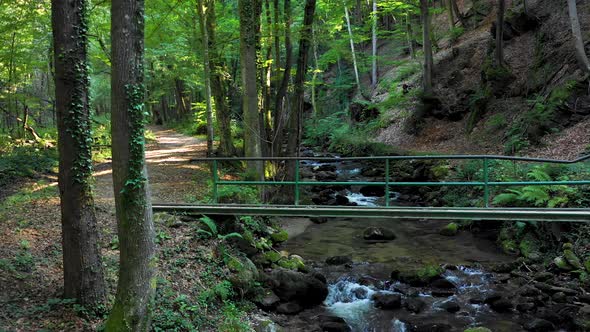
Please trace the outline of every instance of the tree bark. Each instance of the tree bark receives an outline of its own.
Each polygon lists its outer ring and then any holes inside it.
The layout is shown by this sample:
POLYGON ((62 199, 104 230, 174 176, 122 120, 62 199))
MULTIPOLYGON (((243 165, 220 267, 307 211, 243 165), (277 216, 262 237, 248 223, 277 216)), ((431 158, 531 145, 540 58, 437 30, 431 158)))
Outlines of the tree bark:
POLYGON ((283 130, 288 121, 288 117, 284 108, 286 95, 291 75, 290 75, 292 64, 292 56, 291 29, 292 17, 290 0, 284 0, 283 20, 285 24, 285 65, 281 82, 276 94, 274 114, 274 136, 272 140, 273 149, 273 156, 281 155, 284 136, 283 130))
POLYGON ((454 10, 455 15, 458 19, 462 26, 464 27, 466 26, 465 19, 463 15, 460 11, 456 2, 456 0, 449 0, 451 4, 452 8, 453 12, 454 10))
POLYGON ((455 24, 455 20, 453 10, 453 6, 452 4, 453 0, 446 0, 447 4, 446 3, 447 10, 447 14, 448 16, 450 29, 453 29, 455 24))
POLYGON ((214 136, 213 123, 213 116, 211 100, 211 73, 209 51, 209 39, 208 32, 206 28, 206 15, 204 10, 210 10, 209 3, 205 9, 203 0, 197 0, 197 11, 199 18, 199 22, 202 38, 204 70, 206 108, 207 128, 207 155, 210 156, 213 154, 213 140, 214 136))
POLYGON ((372 81, 372 88, 376 88, 378 78, 377 65, 377 24, 378 20, 377 11, 377 0, 372 0, 372 14, 371 16, 373 20, 372 25, 372 81))
MULTIPOLYGON (((294 92, 292 105, 289 122, 289 131, 287 149, 287 156, 298 156, 302 133, 302 126, 304 99, 304 84, 307 71, 307 67, 312 36, 312 28, 316 5, 316 0, 306 0, 304 12, 304 17, 299 44, 299 51, 297 63, 297 69, 294 84, 294 92)), ((287 173, 290 179, 295 178, 295 162, 290 162, 287 173)))
POLYGON ((233 143, 231 128, 231 110, 228 104, 226 97, 228 90, 223 78, 224 64, 220 57, 217 46, 216 39, 216 22, 215 5, 213 0, 206 0, 210 4, 207 12, 206 25, 208 33, 211 76, 211 88, 213 97, 215 101, 216 118, 220 137, 219 148, 219 155, 224 156, 232 156, 236 155, 236 149, 233 143))
POLYGON ((318 116, 317 95, 317 76, 320 71, 319 67, 318 50, 318 42, 316 36, 315 30, 312 26, 312 34, 314 58, 315 68, 313 74, 312 81, 311 96, 311 100, 314 116, 318 116))
POLYGON ((423 90, 425 95, 429 96, 433 94, 433 85, 432 81, 433 71, 433 56, 431 40, 430 35, 430 18, 428 4, 428 0, 420 0, 421 9, 421 13, 423 28, 423 46, 424 58, 423 81, 423 90))
POLYGON ((505 4, 505 0, 498 0, 498 4, 496 26, 496 44, 495 61, 497 66, 503 66, 504 62, 504 45, 503 41, 504 21, 505 4))
POLYGON ((411 23, 410 14, 406 12, 406 27, 407 41, 411 58, 415 59, 416 55, 415 54, 415 48, 414 50, 415 43, 413 31, 411 23))
POLYGON ((144 126, 146 118, 144 114, 144 0, 112 0, 111 14, 112 20, 111 28, 112 60, 111 94, 112 158, 113 180, 120 251, 119 277, 115 302, 106 324, 106 331, 149 331, 151 317, 150 308, 153 304, 156 286, 156 273, 155 238, 145 158, 144 126))
POLYGON ((348 30, 351 50, 353 63, 353 67, 355 76, 355 80, 357 85, 357 92, 360 93, 362 88, 361 89, 360 79, 357 62, 355 49, 353 36, 349 12, 347 7, 345 6, 344 8, 346 21, 348 30))
POLYGON ((106 292, 102 266, 96 217, 92 192, 92 164, 89 97, 89 83, 87 55, 87 16, 85 0, 52 0, 52 18, 55 70, 56 111, 58 130, 59 170, 59 184, 61 204, 62 237, 64 276, 64 298, 76 298, 79 303, 89 308, 104 308, 106 292))
POLYGON ((580 66, 585 73, 590 74, 590 62, 586 53, 583 39, 577 12, 576 0, 568 0, 568 4, 569 14, 573 37, 574 37, 574 44, 576 52, 576 56, 578 60, 580 66))
MULTIPOLYGON (((244 135, 245 157, 262 157, 261 140, 261 132, 258 105, 257 66, 257 50, 259 43, 261 4, 260 0, 239 0, 238 7, 240 23, 240 52, 241 72, 243 91, 243 109, 244 135)), ((263 166, 263 162, 259 161, 249 161, 248 168, 254 173, 256 177, 262 179, 264 175, 263 166)))

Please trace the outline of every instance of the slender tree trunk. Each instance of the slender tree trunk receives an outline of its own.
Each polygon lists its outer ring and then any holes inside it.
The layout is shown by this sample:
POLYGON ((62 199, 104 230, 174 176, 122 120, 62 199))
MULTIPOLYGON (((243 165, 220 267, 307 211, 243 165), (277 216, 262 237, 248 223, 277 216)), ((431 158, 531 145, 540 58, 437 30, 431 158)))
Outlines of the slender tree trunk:
POLYGON ((64 273, 64 298, 74 298, 89 309, 104 307, 106 293, 99 244, 99 238, 92 191, 92 163, 89 98, 89 80, 87 68, 87 16, 85 0, 52 0, 52 11, 53 40, 55 47, 55 88, 58 131, 59 166, 59 182, 61 205, 63 259, 64 273))
POLYGON ((150 327, 150 309, 153 304, 156 286, 156 275, 155 236, 145 158, 144 126, 146 118, 144 114, 144 0, 112 0, 111 14, 112 20, 111 30, 112 58, 111 93, 112 158, 113 180, 120 251, 119 277, 115 302, 106 324, 106 331, 148 331, 150 327))
POLYGON ((377 9, 377 0, 372 0, 372 20, 373 18, 372 27, 372 84, 372 88, 376 88, 378 78, 377 65, 377 24, 378 20, 377 9))
POLYGON ((568 4, 569 14, 573 37, 574 37, 574 44, 576 52, 576 56, 578 60, 580 66, 585 73, 590 74, 590 62, 586 53, 578 16, 577 11, 576 0, 568 0, 568 4))
POLYGON ((273 148, 273 156, 277 156, 281 154, 284 136, 283 130, 288 120, 287 112, 284 108, 286 95, 291 75, 290 75, 292 64, 292 56, 291 29, 292 17, 290 0, 284 0, 283 20, 285 24, 285 47, 286 51, 285 58, 285 64, 281 83, 277 91, 275 102, 274 129, 274 136, 272 140, 273 148))
POLYGON ((414 48, 415 44, 414 36, 412 27, 411 23, 410 14, 406 12, 406 29, 407 41, 411 58, 415 59, 416 55, 414 54, 416 53, 414 48))
POLYGON ((312 84, 311 96, 311 100, 314 116, 318 116, 317 95, 317 76, 320 71, 319 67, 318 52, 318 42, 316 36, 315 30, 312 25, 312 33, 314 58, 315 68, 313 73, 312 84))
POLYGON ((447 10, 447 14, 448 16, 450 29, 453 29, 455 24, 455 20, 453 10, 453 6, 452 4, 453 0, 446 0, 447 4, 446 3, 447 10))
MULTIPOLYGON (((213 140, 214 136, 213 123, 213 114, 211 100, 211 75, 209 51, 209 39, 208 35, 205 10, 203 0, 197 0, 197 11, 199 18, 199 23, 201 32, 202 40, 204 68, 206 109, 207 125, 207 155, 210 156, 213 154, 213 140)), ((208 5, 206 10, 210 10, 208 5)))
POLYGON ((495 61, 497 66, 503 66, 504 62, 504 45, 503 41, 504 21, 505 4, 505 0, 498 0, 498 5, 496 27, 496 44, 495 61))
MULTIPOLYGON (((260 0, 239 0, 240 38, 240 50, 241 72, 243 91, 243 110, 245 157, 262 157, 261 140, 261 131, 259 118, 258 101, 257 72, 257 47, 259 44, 259 37, 261 6, 260 0)), ((259 178, 263 178, 264 174, 263 166, 263 162, 259 161, 249 161, 248 168, 259 178)))
POLYGON ((220 57, 217 47, 215 29, 216 31, 216 23, 215 4, 213 0, 207 0, 208 6, 206 24, 208 33, 211 77, 211 88, 215 104, 217 124, 220 138, 219 147, 219 154, 222 156, 232 156, 236 155, 236 149, 233 143, 231 128, 231 111, 226 97, 228 90, 223 77, 224 65, 220 57))
POLYGON ((421 13, 423 28, 423 50, 424 54, 423 85, 423 91, 426 96, 432 95, 433 91, 433 85, 432 81, 433 71, 433 56, 431 40, 430 35, 430 18, 428 4, 428 0, 420 0, 421 9, 421 13))
MULTIPOLYGON (((287 156, 298 156, 301 138, 304 100, 304 84, 307 71, 307 67, 312 36, 312 28, 316 5, 316 0, 306 0, 304 14, 303 26, 301 32, 299 44, 299 51, 297 63, 297 68, 294 85, 293 105, 291 109, 289 124, 289 130, 287 152, 287 156)), ((293 179, 295 175, 295 162, 289 162, 288 174, 290 179, 293 179)))
POLYGON ((360 94, 362 88, 361 87, 359 74, 357 62, 355 49, 353 36, 349 12, 347 7, 345 6, 344 8, 347 25, 349 36, 351 50, 353 63, 353 67, 355 76, 355 80, 357 85, 357 89, 360 94))
POLYGON ((528 15, 528 9, 527 0, 523 0, 523 10, 525 15, 528 15))
POLYGON ((279 24, 280 9, 279 6, 279 0, 273 0, 273 5, 274 11, 273 15, 274 21, 273 27, 274 43, 274 47, 275 57, 274 55, 275 63, 275 69, 277 74, 281 66, 280 49, 281 49, 280 45, 279 24))
POLYGON ((177 104, 177 112, 178 118, 186 118, 189 116, 191 108, 190 95, 186 90, 186 85, 184 81, 179 78, 175 78, 175 88, 177 104))

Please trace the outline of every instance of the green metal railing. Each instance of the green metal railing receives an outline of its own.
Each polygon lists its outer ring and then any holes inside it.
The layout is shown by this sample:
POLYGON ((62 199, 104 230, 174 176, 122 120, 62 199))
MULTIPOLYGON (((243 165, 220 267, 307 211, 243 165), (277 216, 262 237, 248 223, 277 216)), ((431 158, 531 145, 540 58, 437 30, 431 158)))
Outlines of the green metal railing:
POLYGON ((491 161, 506 161, 536 163, 565 164, 575 164, 590 160, 590 154, 573 160, 565 160, 519 157, 491 155, 431 155, 429 156, 389 156, 332 158, 324 157, 297 157, 275 158, 271 157, 261 158, 210 158, 192 159, 193 162, 205 162, 212 163, 212 193, 214 205, 219 203, 219 186, 272 186, 281 185, 294 186, 294 206, 300 206, 300 192, 302 186, 324 186, 333 185, 356 186, 383 186, 385 190, 385 206, 390 207, 390 192, 393 187, 410 186, 456 186, 479 187, 483 188, 484 204, 486 208, 490 208, 490 189, 495 187, 560 185, 575 186, 590 185, 590 180, 560 181, 490 181, 491 161), (443 182, 391 182, 391 162, 402 160, 481 160, 483 170, 483 180, 462 182, 455 181, 443 182), (384 181, 302 181, 300 177, 300 161, 334 162, 355 161, 385 161, 385 172, 384 181), (240 162, 242 161, 254 161, 295 162, 295 172, 293 180, 279 181, 236 181, 220 180, 219 175, 219 162, 240 162))

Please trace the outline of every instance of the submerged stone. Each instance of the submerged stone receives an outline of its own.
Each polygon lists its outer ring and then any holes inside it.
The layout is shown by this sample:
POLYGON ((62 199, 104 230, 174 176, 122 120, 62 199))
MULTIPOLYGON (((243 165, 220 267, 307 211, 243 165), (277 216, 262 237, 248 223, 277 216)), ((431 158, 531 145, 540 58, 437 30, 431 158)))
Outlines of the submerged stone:
POLYGON ((363 238, 366 240, 371 241, 390 241, 396 239, 396 235, 390 230, 385 228, 377 227, 369 227, 364 230, 363 234, 363 238))

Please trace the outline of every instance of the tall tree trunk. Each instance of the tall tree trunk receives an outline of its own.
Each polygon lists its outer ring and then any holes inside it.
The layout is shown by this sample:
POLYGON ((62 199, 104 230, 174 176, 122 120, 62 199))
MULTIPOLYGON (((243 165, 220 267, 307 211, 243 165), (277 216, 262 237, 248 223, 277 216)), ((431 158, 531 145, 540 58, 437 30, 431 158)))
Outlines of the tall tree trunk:
POLYGON ((504 21, 505 4, 505 0, 498 0, 498 4, 496 26, 496 44, 495 61, 497 66, 503 66, 504 62, 504 45, 503 41, 504 21))
POLYGON ((347 7, 345 6, 344 8, 346 21, 348 30, 351 50, 353 63, 353 67, 355 76, 355 80, 357 85, 357 92, 360 93, 362 88, 361 87, 359 74, 357 62, 355 49, 353 36, 350 18, 349 12, 347 7))
POLYGON ((423 50, 424 54, 423 85, 423 90, 425 95, 428 96, 432 95, 433 91, 433 85, 432 81, 433 71, 433 56, 431 40, 430 35, 430 18, 428 4, 428 0, 420 0, 421 10, 421 15, 423 27, 423 50))
MULTIPOLYGON (((293 105, 291 109, 289 124, 289 130, 287 152, 287 156, 298 156, 300 143, 302 134, 302 126, 304 99, 304 84, 307 71, 307 67, 312 36, 312 28, 316 5, 316 0, 306 0, 304 14, 303 26, 301 32, 299 44, 299 51, 297 63, 297 68, 294 85, 293 105)), ((290 179, 293 179, 295 175, 295 162, 289 162, 288 174, 290 179)))
POLYGON ((314 116, 318 116, 317 95, 317 76, 320 71, 319 67, 318 50, 318 42, 316 36, 315 30, 312 25, 312 33, 313 49, 315 69, 314 70, 312 80, 311 100, 314 116))
MULTIPOLYGON (((239 0, 240 38, 240 50, 241 72, 243 91, 243 107, 244 135, 245 157, 262 157, 261 140, 261 131, 259 118, 258 101, 257 72, 257 49, 259 42, 260 19, 261 11, 261 4, 260 0, 239 0)), ((249 161, 248 166, 249 170, 253 171, 257 178, 263 178, 264 174, 262 161, 249 161)))
POLYGON ((453 10, 453 6, 452 4, 453 0, 446 0, 447 14, 448 16, 450 29, 453 29, 455 24, 455 20, 453 10))
POLYGON ((155 238, 145 157, 144 125, 146 118, 144 114, 144 0, 112 0, 111 15, 112 20, 111 29, 112 59, 111 92, 112 160, 113 180, 120 251, 119 277, 115 302, 106 324, 106 331, 149 331, 151 317, 150 308, 153 304, 156 286, 156 273, 155 238))
POLYGON ((578 60, 580 66, 585 73, 590 74, 590 62, 586 53, 585 50, 584 42, 582 37, 580 25, 577 12, 576 0, 568 0, 568 6, 571 26, 574 39, 574 44, 576 51, 576 56, 578 60))
POLYGON ((189 114, 191 109, 190 94, 187 93, 186 88, 185 82, 179 78, 175 78, 175 94, 177 102, 177 112, 178 118, 186 118, 189 114))
POLYGON ((290 0, 284 0, 283 20, 285 24, 285 47, 286 51, 285 58, 285 65, 283 70, 283 74, 281 82, 276 94, 274 114, 274 136, 272 140, 273 148, 273 156, 277 156, 281 154, 284 136, 283 130, 288 121, 288 117, 284 108, 286 95, 290 79, 290 75, 292 63, 292 55, 291 30, 292 16, 290 0))
POLYGON ((378 20, 377 9, 377 0, 372 0, 372 14, 371 16, 373 20, 372 25, 372 77, 371 75, 372 81, 372 88, 376 88, 378 78, 377 65, 377 24, 378 20))
POLYGON ((410 14, 406 12, 406 29, 407 41, 411 58, 415 59, 416 55, 414 54, 416 53, 414 48, 415 44, 414 36, 412 27, 411 23, 410 14))
POLYGON ((197 11, 199 18, 199 22, 202 39, 205 83, 206 114, 207 122, 207 155, 210 156, 213 154, 213 140, 214 136, 213 123, 213 114, 211 100, 211 75, 209 51, 209 39, 208 32, 206 28, 206 16, 205 11, 210 9, 208 4, 205 10, 203 0, 197 0, 197 11))
POLYGON ((100 252, 99 239, 92 190, 92 164, 89 97, 89 84, 87 56, 87 4, 85 0, 52 0, 52 21, 54 46, 56 111, 58 129, 59 169, 59 184, 61 204, 62 237, 64 276, 64 298, 76 298, 79 303, 89 308, 98 308, 104 305, 106 293, 100 252))
POLYGON ((220 136, 219 149, 219 155, 224 156, 232 156, 236 155, 236 149, 233 143, 231 128, 231 111, 226 98, 228 90, 223 77, 224 65, 219 54, 216 41, 216 22, 215 5, 214 0, 207 0, 208 6, 206 22, 206 27, 208 32, 211 75, 211 88, 215 104, 217 124, 220 136))

